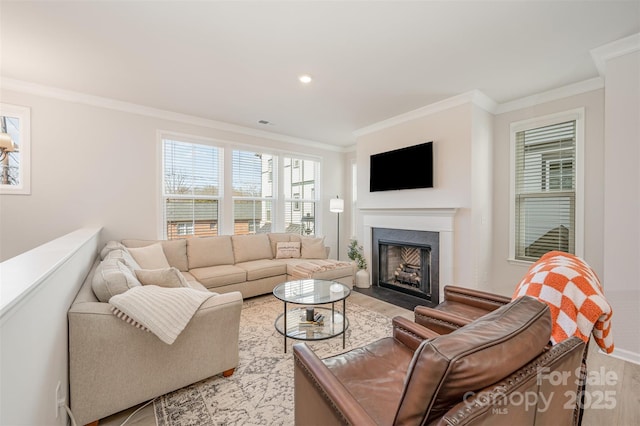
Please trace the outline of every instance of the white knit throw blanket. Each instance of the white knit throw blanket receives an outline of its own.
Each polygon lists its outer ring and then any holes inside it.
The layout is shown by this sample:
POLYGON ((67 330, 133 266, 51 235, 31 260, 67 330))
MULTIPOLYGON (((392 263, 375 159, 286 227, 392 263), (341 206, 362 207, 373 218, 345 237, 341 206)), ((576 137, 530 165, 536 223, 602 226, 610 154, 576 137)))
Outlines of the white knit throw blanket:
POLYGON ((210 297, 216 294, 188 288, 166 288, 153 285, 147 285, 132 288, 121 294, 112 297, 108 302, 113 306, 112 311, 115 315, 137 327, 153 333, 165 343, 172 344, 183 330, 202 304, 210 297))

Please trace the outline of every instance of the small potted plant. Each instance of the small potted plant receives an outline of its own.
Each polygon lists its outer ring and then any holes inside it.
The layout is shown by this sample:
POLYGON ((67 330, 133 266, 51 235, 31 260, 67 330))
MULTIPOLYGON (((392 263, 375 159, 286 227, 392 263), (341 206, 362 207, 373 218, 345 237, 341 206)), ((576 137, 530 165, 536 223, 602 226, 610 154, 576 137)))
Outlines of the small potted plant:
POLYGON ((369 273, 367 270, 367 264, 366 259, 363 254, 363 247, 359 245, 356 239, 352 239, 349 246, 348 255, 349 259, 355 262, 358 269, 356 276, 356 287, 363 288, 368 288, 370 284, 369 281, 369 273))

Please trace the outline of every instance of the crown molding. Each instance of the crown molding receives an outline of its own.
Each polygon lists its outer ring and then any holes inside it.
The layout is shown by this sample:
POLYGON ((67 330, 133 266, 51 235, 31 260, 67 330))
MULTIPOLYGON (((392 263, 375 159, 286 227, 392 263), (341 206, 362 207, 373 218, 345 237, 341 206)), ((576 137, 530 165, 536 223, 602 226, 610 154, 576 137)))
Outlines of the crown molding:
POLYGON ((604 77, 596 77, 591 79, 586 80, 544 92, 511 101, 505 103, 499 104, 495 110, 495 114, 500 114, 534 106, 548 102, 588 92, 599 89, 604 88, 604 77))
POLYGON ((8 90, 93 106, 164 120, 168 120, 188 124, 239 134, 310 147, 335 152, 346 152, 344 147, 267 131, 259 130, 233 124, 146 106, 78 92, 66 90, 10 78, 0 77, 0 87, 4 90, 8 90))
POLYGON ((594 61, 600 75, 605 77, 606 71, 606 62, 617 57, 640 50, 640 32, 593 49, 590 51, 593 61, 594 61))
POLYGON ((387 128, 420 118, 458 106, 469 103, 474 104, 488 111, 493 113, 498 104, 479 90, 472 90, 428 105, 390 118, 373 124, 354 131, 354 136, 358 137, 387 128))

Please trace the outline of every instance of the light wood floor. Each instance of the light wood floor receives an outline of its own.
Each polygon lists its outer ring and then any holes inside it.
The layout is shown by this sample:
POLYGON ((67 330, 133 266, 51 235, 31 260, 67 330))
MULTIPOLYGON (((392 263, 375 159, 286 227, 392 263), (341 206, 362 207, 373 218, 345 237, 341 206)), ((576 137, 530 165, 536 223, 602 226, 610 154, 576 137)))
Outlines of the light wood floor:
MULTIPOLYGON (((592 340, 587 361, 587 365, 593 377, 601 377, 603 372, 610 375, 615 374, 614 384, 610 385, 591 384, 587 386, 587 393, 591 398, 591 405, 597 406, 600 393, 608 390, 616 404, 604 404, 605 401, 600 401, 600 405, 616 405, 610 409, 587 407, 583 419, 583 426, 600 426, 604 425, 635 426, 640 425, 640 365, 635 364, 618 359, 599 352, 596 344, 592 340)), ((349 298, 350 301, 391 318, 398 315, 413 320, 413 312, 357 292, 353 292, 349 298)), ((127 425, 146 426, 156 426, 155 418, 151 404, 141 410, 127 422, 127 425)), ((134 407, 100 421, 99 425, 110 426, 118 426, 138 407, 134 407)), ((586 398, 585 405, 590 405, 586 398)))

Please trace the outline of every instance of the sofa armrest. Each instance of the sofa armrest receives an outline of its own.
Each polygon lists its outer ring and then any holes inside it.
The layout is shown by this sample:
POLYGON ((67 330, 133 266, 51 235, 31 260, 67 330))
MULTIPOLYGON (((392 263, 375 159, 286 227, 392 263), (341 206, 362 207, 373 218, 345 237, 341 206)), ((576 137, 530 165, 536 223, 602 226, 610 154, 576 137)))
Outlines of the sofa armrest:
POLYGON ((294 390, 295 424, 306 425, 348 424, 355 425, 376 425, 374 421, 359 403, 322 361, 304 342, 293 345, 294 363, 294 390))
POLYGON ((167 345, 151 333, 139 329, 113 315, 109 304, 97 302, 78 302, 73 304, 68 313, 69 329, 70 397, 71 407, 79 424, 86 424, 158 396, 236 367, 239 359, 238 354, 239 324, 243 298, 238 291, 214 296, 204 302, 187 326, 172 345, 167 345))
POLYGON ((489 311, 492 311, 502 306, 511 302, 512 298, 496 294, 462 287, 447 285, 444 289, 444 297, 446 301, 466 304, 472 306, 489 311))
POLYGON ((470 323, 470 319, 455 314, 423 306, 417 306, 414 310, 415 322, 420 325, 428 328, 439 334, 447 334, 470 323))
POLYGON ((403 317, 397 316, 392 319, 393 329, 393 337, 413 351, 415 351, 422 341, 440 336, 438 333, 430 329, 424 327, 403 317))

